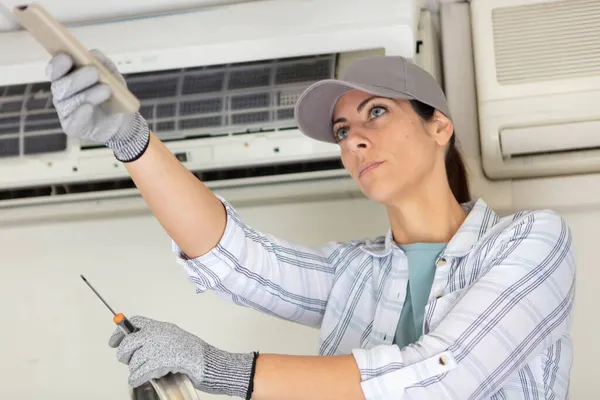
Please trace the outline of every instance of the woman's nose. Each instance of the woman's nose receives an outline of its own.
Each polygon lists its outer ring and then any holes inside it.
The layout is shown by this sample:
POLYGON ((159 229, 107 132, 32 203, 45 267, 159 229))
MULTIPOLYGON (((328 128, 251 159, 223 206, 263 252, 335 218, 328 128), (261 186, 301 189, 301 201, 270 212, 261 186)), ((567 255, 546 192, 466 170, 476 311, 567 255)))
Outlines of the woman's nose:
POLYGON ((370 145, 369 139, 365 135, 360 132, 354 131, 349 134, 346 141, 350 149, 354 151, 367 149, 370 145))

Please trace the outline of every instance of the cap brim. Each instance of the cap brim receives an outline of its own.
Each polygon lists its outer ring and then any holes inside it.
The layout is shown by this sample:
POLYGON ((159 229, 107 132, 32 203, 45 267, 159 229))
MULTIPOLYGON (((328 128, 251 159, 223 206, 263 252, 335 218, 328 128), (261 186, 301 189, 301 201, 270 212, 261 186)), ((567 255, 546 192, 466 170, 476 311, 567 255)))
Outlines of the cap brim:
POLYGON ((385 88, 371 85, 360 84, 352 82, 330 79, 317 82, 306 89, 299 98, 295 107, 295 115, 298 126, 301 132, 305 135, 315 140, 332 143, 336 143, 332 130, 332 116, 334 108, 337 102, 342 95, 352 90, 359 90, 377 96, 399 99, 413 99, 414 97, 408 94, 385 88))

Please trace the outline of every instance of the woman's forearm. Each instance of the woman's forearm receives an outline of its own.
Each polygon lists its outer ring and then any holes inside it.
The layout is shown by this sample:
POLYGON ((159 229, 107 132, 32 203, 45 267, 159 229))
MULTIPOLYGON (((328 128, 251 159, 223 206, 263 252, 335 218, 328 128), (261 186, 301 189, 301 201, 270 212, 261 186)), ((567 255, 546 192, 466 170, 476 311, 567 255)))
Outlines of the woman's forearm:
POLYGON ((188 170, 182 165, 172 153, 152 132, 150 142, 147 149, 139 159, 125 164, 133 180, 152 212, 171 237, 189 257, 197 257, 206 253, 216 245, 224 232, 226 221, 225 210, 220 200, 200 181, 188 170))
POLYGON ((257 360, 252 400, 360 400, 364 399, 360 383, 360 373, 353 355, 333 356, 300 356, 260 354, 257 360))

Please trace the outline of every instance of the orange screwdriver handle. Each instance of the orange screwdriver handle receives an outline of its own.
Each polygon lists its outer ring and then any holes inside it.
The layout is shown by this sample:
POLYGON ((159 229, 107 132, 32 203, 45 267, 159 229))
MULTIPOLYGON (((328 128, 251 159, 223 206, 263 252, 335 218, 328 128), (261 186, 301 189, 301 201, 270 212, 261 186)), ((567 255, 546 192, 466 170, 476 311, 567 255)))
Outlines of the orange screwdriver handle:
POLYGON ((135 327, 124 315, 123 313, 117 313, 113 318, 113 322, 126 334, 137 332, 140 328, 135 327))

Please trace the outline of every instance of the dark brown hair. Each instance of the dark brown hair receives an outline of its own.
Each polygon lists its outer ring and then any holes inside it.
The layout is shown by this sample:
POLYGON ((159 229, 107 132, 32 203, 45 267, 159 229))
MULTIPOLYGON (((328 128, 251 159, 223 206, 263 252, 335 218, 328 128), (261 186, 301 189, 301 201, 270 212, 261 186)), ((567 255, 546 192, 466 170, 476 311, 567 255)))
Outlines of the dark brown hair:
MULTIPOLYGON (((469 187, 468 176, 463 158, 455 142, 456 140, 454 132, 453 132, 445 158, 446 173, 448 182, 454 196, 459 203, 464 203, 470 201, 471 197, 469 187)), ((430 121, 433 117, 436 109, 417 100, 410 100, 411 106, 420 117, 425 121, 430 121)))

